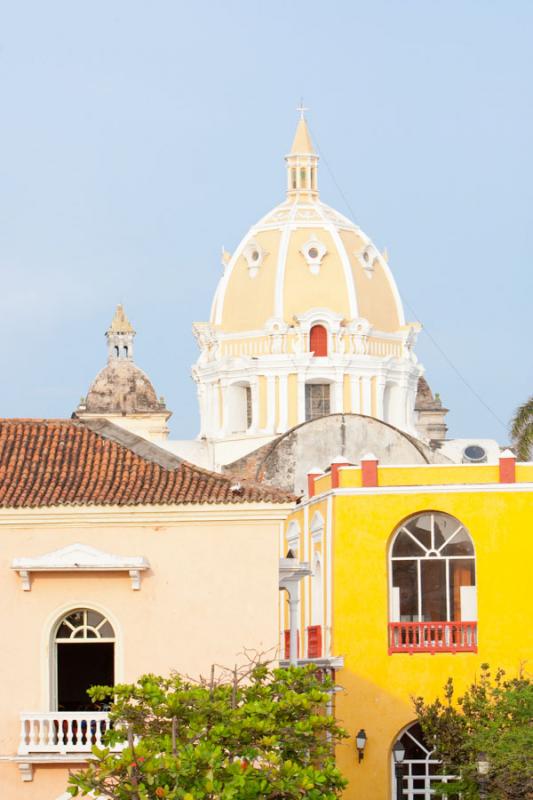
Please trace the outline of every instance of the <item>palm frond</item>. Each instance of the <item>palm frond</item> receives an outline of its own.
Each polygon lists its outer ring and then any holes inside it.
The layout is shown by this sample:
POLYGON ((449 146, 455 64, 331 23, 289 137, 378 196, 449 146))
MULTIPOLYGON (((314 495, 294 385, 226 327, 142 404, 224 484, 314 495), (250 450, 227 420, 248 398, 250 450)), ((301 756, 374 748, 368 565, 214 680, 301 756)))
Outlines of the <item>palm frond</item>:
POLYGON ((523 404, 517 409, 511 423, 511 434, 514 440, 519 438, 522 432, 527 426, 533 422, 533 395, 523 404))
POLYGON ((533 397, 531 397, 518 408, 512 420, 510 430, 517 457, 521 461, 526 461, 531 458, 533 451, 533 397))
POLYGON ((519 437, 516 440, 515 446, 517 458, 520 461, 528 461, 531 459, 533 452, 533 420, 522 430, 519 437))

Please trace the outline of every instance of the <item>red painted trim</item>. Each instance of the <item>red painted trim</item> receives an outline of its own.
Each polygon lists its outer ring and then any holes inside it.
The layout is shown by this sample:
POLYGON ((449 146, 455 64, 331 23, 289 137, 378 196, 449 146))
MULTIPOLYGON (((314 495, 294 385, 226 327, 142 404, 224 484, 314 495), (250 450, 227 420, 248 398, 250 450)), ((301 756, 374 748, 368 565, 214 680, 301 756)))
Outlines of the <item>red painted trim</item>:
POLYGON ((362 485, 364 487, 378 487, 378 461, 368 460, 361 461, 362 485))
MULTIPOLYGON (((290 629, 286 629, 284 632, 284 656, 286 660, 290 659, 290 629)), ((300 649, 299 632, 298 630, 297 647, 297 656, 299 659, 300 649)))
POLYGON ((347 462, 331 464, 331 487, 334 489, 339 487, 340 476, 339 475, 339 467, 349 466, 351 465, 347 462))
POLYGON ((516 483, 516 459, 511 457, 499 458, 499 481, 502 483, 516 483))
POLYGON ((477 622, 438 622, 395 622, 389 623, 389 644, 388 653, 406 653, 411 655, 417 653, 435 654, 442 653, 472 652, 477 653, 477 622))
POLYGON ((307 478, 308 484, 308 494, 309 498, 313 497, 315 493, 315 481, 316 475, 311 473, 312 474, 308 474, 307 478))
POLYGON ((321 658, 322 654, 322 626, 317 625, 307 627, 307 658, 321 658))

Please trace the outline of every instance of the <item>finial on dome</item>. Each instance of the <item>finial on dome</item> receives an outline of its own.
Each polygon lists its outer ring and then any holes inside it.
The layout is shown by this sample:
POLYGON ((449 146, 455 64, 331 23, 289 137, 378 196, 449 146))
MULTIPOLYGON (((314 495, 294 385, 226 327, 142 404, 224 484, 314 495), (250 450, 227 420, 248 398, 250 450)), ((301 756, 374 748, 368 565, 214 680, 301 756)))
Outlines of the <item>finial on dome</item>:
POLYGON ((300 118, 301 120, 305 119, 305 112, 309 110, 310 109, 304 106, 303 97, 300 100, 300 102, 299 107, 298 105, 296 109, 300 114, 300 118))
POLYGON ((312 142, 305 114, 309 109, 303 105, 303 101, 296 109, 300 115, 290 153, 291 155, 295 154, 306 155, 311 154, 316 155, 312 142))
POLYGON ((112 321, 106 333, 108 348, 108 360, 113 361, 119 359, 133 360, 133 339, 135 335, 135 331, 132 326, 125 313, 122 305, 118 304, 112 321))
POLYGON ((107 332, 124 333, 131 333, 136 334, 124 311, 122 304, 118 304, 113 319, 107 332))
POLYGON ((308 110, 301 101, 297 109, 300 115, 290 152, 286 157, 287 167, 287 187, 289 197, 298 197, 303 195, 314 198, 318 196, 318 177, 317 173, 318 157, 312 143, 310 134, 305 115, 308 110))

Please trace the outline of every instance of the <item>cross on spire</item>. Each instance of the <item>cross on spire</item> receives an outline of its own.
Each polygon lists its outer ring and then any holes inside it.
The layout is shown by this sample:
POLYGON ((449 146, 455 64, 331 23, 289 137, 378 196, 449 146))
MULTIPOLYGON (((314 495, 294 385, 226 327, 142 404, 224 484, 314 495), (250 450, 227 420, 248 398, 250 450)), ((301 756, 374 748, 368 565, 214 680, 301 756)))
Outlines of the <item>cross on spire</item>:
POLYGON ((300 114, 300 119, 303 120, 305 119, 305 112, 309 111, 309 108, 305 107, 304 105, 303 98, 301 98, 300 101, 299 105, 296 109, 300 114))

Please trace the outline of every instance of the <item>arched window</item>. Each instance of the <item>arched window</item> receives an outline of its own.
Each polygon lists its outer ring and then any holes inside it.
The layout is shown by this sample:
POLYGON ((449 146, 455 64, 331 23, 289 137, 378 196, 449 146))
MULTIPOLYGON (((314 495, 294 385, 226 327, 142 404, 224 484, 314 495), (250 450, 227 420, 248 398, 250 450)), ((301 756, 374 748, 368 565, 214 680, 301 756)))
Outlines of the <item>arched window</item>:
MULTIPOLYGON (((453 780, 452 776, 439 774, 440 761, 434 757, 432 749, 425 742, 421 728, 418 723, 414 723, 406 729, 399 739, 405 750, 405 757, 401 765, 402 775, 402 797, 408 800, 430 800, 435 797, 434 786, 439 783, 447 783, 453 780)), ((392 779, 396 783, 395 766, 394 761, 391 755, 392 779)), ((396 785, 392 794, 396 798, 396 785)))
POLYGON ((475 558, 472 540, 464 525, 454 517, 440 512, 425 512, 412 517, 404 522, 393 537, 390 556, 390 652, 443 651, 476 650, 476 622, 477 618, 475 558))
POLYGON ((405 423, 405 406, 403 393, 399 385, 394 382, 387 382, 384 389, 383 402, 383 412, 385 421, 395 426, 400 427, 405 423))
POLYGON ((307 383, 305 386, 305 416, 306 422, 330 414, 330 385, 327 383, 307 383))
POLYGON ((57 623, 54 638, 55 673, 55 691, 57 710, 71 711, 90 710, 95 709, 86 692, 90 687, 96 685, 114 685, 115 633, 110 621, 98 611, 84 608, 70 611, 57 623))
POLYGON ((249 384, 239 383, 228 386, 226 392, 226 405, 229 433, 244 433, 251 427, 253 418, 253 406, 251 386, 249 384))
POLYGON ((318 324, 312 326, 310 332, 310 350, 314 355, 316 357, 326 357, 328 354, 328 334, 326 328, 322 325, 318 324))

